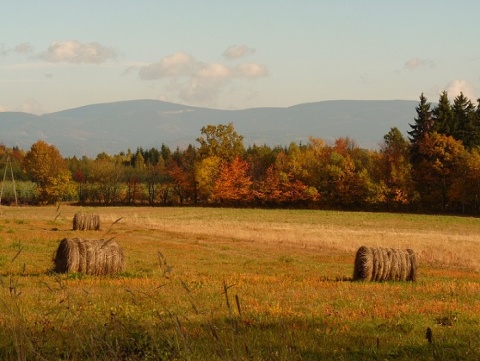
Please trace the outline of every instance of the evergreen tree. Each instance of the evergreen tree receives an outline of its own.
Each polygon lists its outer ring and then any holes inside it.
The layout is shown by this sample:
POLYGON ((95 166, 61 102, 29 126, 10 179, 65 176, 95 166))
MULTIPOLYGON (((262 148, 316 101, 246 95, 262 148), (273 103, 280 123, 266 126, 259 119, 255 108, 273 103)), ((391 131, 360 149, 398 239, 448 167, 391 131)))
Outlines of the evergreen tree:
POLYGON ((452 106, 449 101, 447 92, 443 91, 440 95, 439 101, 437 106, 433 110, 434 123, 433 130, 440 134, 443 134, 447 136, 452 136, 456 130, 457 126, 454 121, 452 106))
POLYGON ((407 132, 411 143, 411 159, 413 163, 418 162, 419 158, 418 143, 422 140, 424 136, 432 131, 433 126, 434 122, 431 108, 431 104, 427 102, 427 99, 422 92, 420 96, 420 102, 416 108, 417 116, 414 124, 409 124, 412 130, 407 132))
POLYGON ((475 108, 471 101, 463 95, 463 92, 454 99, 453 108, 453 112, 454 122, 456 123, 457 127, 454 133, 452 134, 454 138, 463 142, 464 145, 468 150, 480 144, 480 131, 479 122, 475 108))

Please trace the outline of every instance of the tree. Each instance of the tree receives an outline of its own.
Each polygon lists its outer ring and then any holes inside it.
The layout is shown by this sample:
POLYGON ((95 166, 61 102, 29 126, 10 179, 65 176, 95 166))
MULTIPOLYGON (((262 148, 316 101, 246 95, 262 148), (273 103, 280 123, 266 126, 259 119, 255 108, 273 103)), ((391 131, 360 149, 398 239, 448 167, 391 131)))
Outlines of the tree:
POLYGON ((53 203, 63 199, 68 199, 74 195, 74 188, 71 182, 71 174, 67 168, 64 160, 56 147, 40 140, 33 144, 25 156, 23 164, 24 169, 30 176, 33 181, 37 183, 39 200, 45 203, 53 203))
POLYGON ((203 201, 208 203, 213 201, 213 192, 214 186, 220 171, 222 164, 229 164, 226 162, 222 163, 221 159, 217 156, 210 156, 203 159, 196 165, 195 172, 195 178, 197 186, 198 195, 199 199, 203 201))
POLYGON ((193 202, 195 205, 197 201, 197 191, 198 187, 196 178, 197 156, 197 149, 190 144, 183 152, 178 148, 172 153, 170 157, 165 160, 165 171, 170 180, 172 189, 177 198, 177 200, 181 205, 185 202, 193 202))
MULTIPOLYGON (((165 183, 168 178, 165 171, 165 163, 162 157, 159 157, 158 162, 155 164, 148 163, 146 171, 145 180, 147 185, 148 197, 149 204, 152 205, 155 203, 157 197, 157 193, 161 193, 160 188, 163 183, 165 183)), ((168 198, 168 189, 165 189, 163 193, 162 198, 163 203, 166 203, 168 198)))
POLYGON ((411 175, 411 165, 409 161, 409 144, 397 127, 393 127, 384 137, 384 142, 381 147, 380 156, 380 163, 379 167, 380 172, 379 179, 383 180, 385 187, 385 193, 387 205, 396 208, 401 205, 405 205, 411 202, 414 197, 414 190, 411 175))
POLYGON ((320 196, 316 188, 307 186, 302 182, 294 178, 292 174, 286 173, 277 168, 275 164, 272 164, 267 170, 264 180, 259 183, 256 194, 259 200, 267 205, 286 206, 303 204, 315 202, 319 200, 320 196))
POLYGON ((227 124, 229 125, 209 125, 201 129, 202 136, 196 139, 200 143, 200 147, 198 151, 200 158, 204 159, 205 158, 214 156, 220 158, 221 161, 231 162, 236 156, 243 157, 245 150, 243 143, 243 136, 237 134, 232 123, 227 124))
POLYGON ((465 149, 461 141, 457 140, 450 136, 447 136, 434 132, 431 134, 426 134, 418 144, 421 161, 414 165, 413 174, 414 180, 421 197, 422 203, 431 207, 447 210, 449 202, 449 194, 453 184, 457 183, 457 178, 465 176, 459 170, 465 153, 465 149))
POLYGON ((454 99, 453 108, 453 116, 456 126, 456 128, 452 134, 455 139, 462 141, 464 146, 468 149, 470 149, 480 144, 480 127, 479 120, 475 111, 475 107, 469 99, 465 97, 463 93, 461 93, 454 99))
POLYGON ((93 186, 92 195, 97 201, 107 204, 118 202, 120 197, 121 186, 125 179, 125 167, 120 162, 116 161, 111 157, 105 154, 100 154, 91 165, 90 176, 90 180, 93 186))
POLYGON ((451 136, 455 133, 457 126, 454 121, 453 112, 452 107, 448 98, 448 95, 446 91, 443 91, 440 95, 439 101, 437 106, 433 110, 434 123, 433 130, 440 134, 443 134, 447 136, 451 136))
POLYGON ((226 204, 238 205, 241 204, 247 204, 253 199, 252 186, 253 182, 249 174, 249 163, 237 157, 231 162, 222 164, 218 177, 217 176, 213 190, 213 198, 221 203, 226 204))
POLYGON ((419 155, 418 144, 426 134, 430 133, 432 130, 434 122, 432 115, 431 104, 427 102, 427 99, 422 92, 420 97, 420 101, 416 109, 417 116, 414 124, 409 124, 412 130, 407 132, 410 137, 409 139, 412 145, 411 148, 411 160, 415 163, 419 161, 419 155))

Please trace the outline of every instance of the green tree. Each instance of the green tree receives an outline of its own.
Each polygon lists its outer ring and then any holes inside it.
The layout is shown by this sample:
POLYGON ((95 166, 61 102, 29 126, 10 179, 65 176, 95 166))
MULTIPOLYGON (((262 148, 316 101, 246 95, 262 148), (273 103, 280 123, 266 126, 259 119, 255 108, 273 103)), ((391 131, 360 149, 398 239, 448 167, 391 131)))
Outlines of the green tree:
POLYGON ((91 165, 89 181, 92 183, 93 187, 91 195, 96 200, 105 204, 111 204, 120 201, 122 185, 125 180, 125 166, 124 166, 113 158, 105 154, 100 154, 91 165))
POLYGON ((199 155, 202 159, 214 156, 220 158, 221 161, 231 162, 236 157, 243 157, 245 153, 245 149, 243 143, 243 136, 237 134, 232 123, 227 124, 229 125, 209 125, 205 127, 202 127, 201 132, 202 136, 196 139, 200 144, 200 147, 198 151, 199 155))
POLYGON ((462 141, 464 146, 468 149, 470 149, 480 144, 480 126, 474 106, 470 100, 463 95, 461 92, 454 100, 453 107, 453 115, 455 123, 457 126, 452 134, 455 139, 462 141))
POLYGON ((415 123, 414 124, 410 124, 411 130, 407 132, 410 136, 409 139, 411 143, 411 159, 413 163, 419 162, 419 147, 418 143, 422 140, 425 135, 431 132, 434 124, 434 120, 432 115, 431 104, 427 102, 427 99, 422 92, 420 97, 420 101, 416 109, 417 117, 414 119, 415 123))
POLYGON ((46 203, 54 203, 60 200, 67 199, 71 199, 74 195, 74 187, 71 181, 71 174, 67 168, 66 164, 59 151, 55 146, 50 145, 43 141, 37 141, 26 154, 23 163, 24 170, 29 174, 31 178, 38 185, 39 201, 46 203))
POLYGON ((455 123, 453 113, 452 106, 449 101, 447 92, 443 91, 440 95, 438 104, 433 110, 434 123, 433 130, 440 134, 443 134, 447 136, 451 136, 455 133, 457 126, 455 123))

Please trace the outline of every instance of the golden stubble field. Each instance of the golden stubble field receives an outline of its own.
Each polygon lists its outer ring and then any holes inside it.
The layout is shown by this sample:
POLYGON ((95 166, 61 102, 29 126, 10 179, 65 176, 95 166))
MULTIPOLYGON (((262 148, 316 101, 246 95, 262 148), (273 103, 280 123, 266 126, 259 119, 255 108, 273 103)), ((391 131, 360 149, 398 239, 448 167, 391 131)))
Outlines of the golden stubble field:
POLYGON ((0 271, 1 279, 0 328, 0 355, 4 359, 251 359, 369 359, 376 357, 403 359, 476 358, 480 355, 479 323, 480 309, 480 218, 464 217, 302 210, 120 207, 90 208, 62 205, 58 207, 0 207, 0 271), (60 240, 65 237, 114 239, 124 248, 127 264, 125 273, 114 277, 51 274, 52 258, 60 240), (418 282, 406 282, 366 283, 350 282, 356 250, 362 245, 414 249, 419 257, 418 282), (102 224, 102 231, 72 231, 72 219, 76 212, 99 214, 102 224), (432 338, 426 339, 427 327, 432 331, 432 338))

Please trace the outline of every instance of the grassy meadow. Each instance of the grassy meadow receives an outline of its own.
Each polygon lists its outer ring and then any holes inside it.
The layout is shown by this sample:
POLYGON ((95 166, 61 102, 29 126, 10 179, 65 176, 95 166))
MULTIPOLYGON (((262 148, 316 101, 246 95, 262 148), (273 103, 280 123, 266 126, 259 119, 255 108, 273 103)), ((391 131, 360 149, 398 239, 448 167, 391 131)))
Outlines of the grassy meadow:
POLYGON ((480 218, 465 217, 302 210, 264 210, 252 209, 120 207, 88 208, 63 205, 57 207, 0 207, 0 360, 385 360, 480 360, 480 218), (78 237, 90 239, 113 238, 120 244, 126 257, 126 271, 120 275, 96 277, 79 274, 52 274, 54 255, 60 240, 66 237, 78 237), (363 283, 351 281, 356 250, 362 245, 414 249, 419 257, 418 282, 363 283), (72 219, 76 212, 99 214, 102 224, 102 231, 72 231, 72 219))

